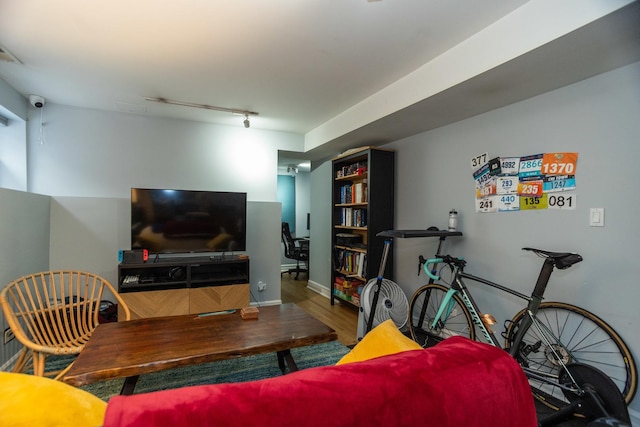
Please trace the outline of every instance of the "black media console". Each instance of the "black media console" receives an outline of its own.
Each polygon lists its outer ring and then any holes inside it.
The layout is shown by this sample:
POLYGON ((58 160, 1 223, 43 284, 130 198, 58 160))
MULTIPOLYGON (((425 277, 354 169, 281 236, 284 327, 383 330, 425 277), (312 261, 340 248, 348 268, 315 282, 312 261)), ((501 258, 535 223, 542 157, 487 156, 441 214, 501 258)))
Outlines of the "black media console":
POLYGON ((157 290, 192 288, 236 284, 249 283, 249 258, 245 256, 229 256, 174 258, 161 258, 156 261, 151 260, 144 263, 118 264, 118 291, 121 293, 157 290))

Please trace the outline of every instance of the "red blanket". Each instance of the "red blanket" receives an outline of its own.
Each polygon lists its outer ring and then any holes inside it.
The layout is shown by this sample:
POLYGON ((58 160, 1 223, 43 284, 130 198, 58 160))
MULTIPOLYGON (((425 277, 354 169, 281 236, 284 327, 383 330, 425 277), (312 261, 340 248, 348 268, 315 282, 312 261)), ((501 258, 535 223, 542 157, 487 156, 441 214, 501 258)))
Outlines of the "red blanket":
POLYGON ((414 350, 357 363, 309 369, 279 377, 254 382, 199 386, 128 396, 116 396, 109 401, 103 427, 200 426, 353 426, 526 427, 537 425, 534 403, 526 377, 517 363, 503 350, 455 336, 427 350, 414 350))

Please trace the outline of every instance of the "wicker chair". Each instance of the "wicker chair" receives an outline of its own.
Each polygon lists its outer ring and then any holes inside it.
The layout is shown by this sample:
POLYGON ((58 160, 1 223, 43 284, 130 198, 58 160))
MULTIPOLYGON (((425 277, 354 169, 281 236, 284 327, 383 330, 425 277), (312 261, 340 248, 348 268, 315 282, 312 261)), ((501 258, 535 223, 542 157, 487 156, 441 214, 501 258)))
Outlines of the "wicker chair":
POLYGON ((8 284, 0 291, 0 304, 8 324, 17 339, 24 345, 13 370, 15 372, 23 372, 29 368, 32 362, 33 374, 39 376, 52 376, 56 379, 61 379, 71 366, 73 362, 61 371, 45 372, 45 358, 50 355, 75 355, 81 352, 93 331, 97 327, 101 301, 105 289, 111 292, 117 300, 126 321, 130 318, 129 309, 112 285, 105 279, 92 273, 79 271, 48 271, 25 276, 8 284))

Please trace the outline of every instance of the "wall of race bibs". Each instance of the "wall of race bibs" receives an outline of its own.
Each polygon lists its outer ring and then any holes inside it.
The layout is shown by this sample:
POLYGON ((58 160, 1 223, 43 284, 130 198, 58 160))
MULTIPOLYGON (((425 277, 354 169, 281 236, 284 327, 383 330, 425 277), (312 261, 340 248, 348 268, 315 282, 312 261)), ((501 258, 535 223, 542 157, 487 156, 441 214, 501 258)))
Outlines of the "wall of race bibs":
POLYGON ((515 157, 490 157, 488 153, 483 153, 471 159, 471 165, 475 182, 475 199, 476 212, 505 212, 525 210, 538 210, 549 209, 576 210, 576 174, 578 153, 572 152, 555 152, 515 157))

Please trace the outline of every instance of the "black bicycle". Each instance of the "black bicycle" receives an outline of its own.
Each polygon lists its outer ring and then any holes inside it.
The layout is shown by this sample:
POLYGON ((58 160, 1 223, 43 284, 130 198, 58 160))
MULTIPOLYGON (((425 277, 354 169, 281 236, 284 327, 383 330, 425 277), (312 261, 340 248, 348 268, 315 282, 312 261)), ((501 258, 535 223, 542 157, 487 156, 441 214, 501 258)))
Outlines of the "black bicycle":
POLYGON ((429 260, 419 257, 420 266, 432 280, 418 289, 411 298, 409 309, 409 328, 413 339, 425 347, 457 334, 476 340, 476 327, 486 342, 505 349, 519 362, 528 377, 535 398, 557 412, 540 421, 540 425, 551 425, 568 416, 577 415, 592 419, 608 416, 630 423, 626 405, 632 400, 637 388, 637 376, 636 365, 627 346, 617 332, 599 317, 582 308, 562 302, 543 302, 544 293, 554 268, 565 269, 581 261, 583 257, 574 253, 561 253, 529 248, 523 248, 545 259, 533 291, 529 296, 499 284, 465 272, 466 261, 449 255, 439 255, 429 260), (463 281, 467 279, 512 294, 526 301, 526 306, 509 321, 505 321, 504 346, 500 345, 492 329, 495 319, 490 315, 480 311, 463 281), (449 285, 434 282, 442 279, 438 273, 448 266, 452 275, 449 285))

